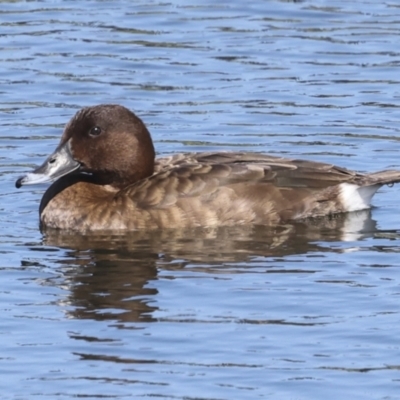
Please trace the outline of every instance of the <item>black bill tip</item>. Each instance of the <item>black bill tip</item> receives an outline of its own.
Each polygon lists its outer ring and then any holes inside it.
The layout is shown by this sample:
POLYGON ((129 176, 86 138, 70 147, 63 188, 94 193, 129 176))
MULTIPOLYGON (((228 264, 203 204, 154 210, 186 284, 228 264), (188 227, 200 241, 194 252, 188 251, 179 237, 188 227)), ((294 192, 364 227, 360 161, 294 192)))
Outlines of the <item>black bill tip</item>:
POLYGON ((19 177, 15 183, 15 187, 19 189, 22 185, 22 181, 24 177, 20 177, 20 179, 19 177))

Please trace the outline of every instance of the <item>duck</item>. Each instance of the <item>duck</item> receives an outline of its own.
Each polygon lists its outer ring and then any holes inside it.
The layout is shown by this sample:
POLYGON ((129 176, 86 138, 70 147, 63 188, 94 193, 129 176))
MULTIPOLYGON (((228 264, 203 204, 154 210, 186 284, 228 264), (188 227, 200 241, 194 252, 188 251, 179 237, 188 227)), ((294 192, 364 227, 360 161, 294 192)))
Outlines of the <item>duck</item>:
POLYGON ((274 226, 312 218, 331 217, 338 214, 371 208, 371 198, 381 186, 400 182, 400 170, 387 170, 364 174, 327 163, 274 156, 253 152, 210 152, 186 153, 157 158, 150 133, 143 121, 126 107, 116 104, 103 104, 83 108, 77 112, 66 125, 56 150, 36 169, 19 178, 15 187, 52 182, 44 194, 39 207, 40 228, 51 228, 85 233, 96 231, 122 231, 253 225, 274 226))

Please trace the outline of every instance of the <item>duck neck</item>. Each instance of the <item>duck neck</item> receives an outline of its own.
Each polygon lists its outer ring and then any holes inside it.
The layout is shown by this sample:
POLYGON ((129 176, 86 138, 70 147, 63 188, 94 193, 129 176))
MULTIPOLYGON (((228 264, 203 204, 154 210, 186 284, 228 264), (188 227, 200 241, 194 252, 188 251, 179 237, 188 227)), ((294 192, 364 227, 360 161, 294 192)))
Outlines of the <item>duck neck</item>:
POLYGON ((123 171, 102 171, 98 174, 94 173, 92 175, 91 182, 100 185, 109 185, 115 188, 120 190, 141 180, 150 177, 154 172, 154 156, 151 158, 147 155, 146 159, 138 160, 135 166, 126 167, 128 168, 123 171))

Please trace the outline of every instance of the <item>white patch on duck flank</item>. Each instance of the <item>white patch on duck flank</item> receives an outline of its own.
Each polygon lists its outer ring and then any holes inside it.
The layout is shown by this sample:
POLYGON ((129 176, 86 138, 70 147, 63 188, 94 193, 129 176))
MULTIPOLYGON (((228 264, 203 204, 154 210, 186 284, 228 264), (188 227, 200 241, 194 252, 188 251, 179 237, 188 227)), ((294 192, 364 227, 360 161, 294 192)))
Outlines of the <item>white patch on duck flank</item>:
POLYGON ((382 185, 380 184, 368 186, 359 186, 355 184, 343 183, 339 184, 340 190, 339 198, 343 206, 344 211, 350 212, 357 211, 370 208, 370 203, 373 196, 376 192, 382 185))

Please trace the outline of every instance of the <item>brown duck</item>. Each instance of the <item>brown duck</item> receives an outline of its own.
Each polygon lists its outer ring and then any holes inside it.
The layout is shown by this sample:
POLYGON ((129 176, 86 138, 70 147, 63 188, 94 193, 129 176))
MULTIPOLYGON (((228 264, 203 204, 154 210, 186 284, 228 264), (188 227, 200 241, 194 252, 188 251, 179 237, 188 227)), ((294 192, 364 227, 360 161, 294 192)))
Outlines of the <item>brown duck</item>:
POLYGON ((16 186, 55 181, 44 194, 40 206, 40 219, 42 226, 77 231, 183 228, 250 224, 275 225, 291 221, 325 216, 369 208, 371 198, 382 185, 400 181, 400 171, 390 170, 367 174, 362 174, 329 164, 309 161, 288 159, 255 153, 233 152, 180 154, 155 160, 155 152, 150 134, 143 122, 132 112, 120 105, 99 105, 81 109, 66 126, 56 151, 36 170, 17 180, 16 186))

